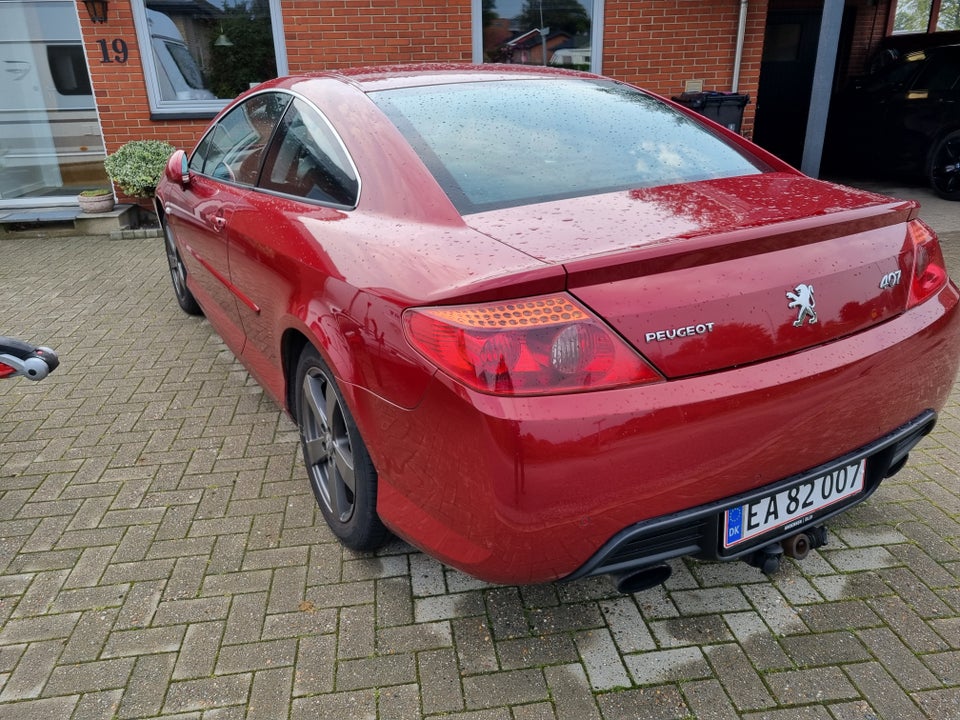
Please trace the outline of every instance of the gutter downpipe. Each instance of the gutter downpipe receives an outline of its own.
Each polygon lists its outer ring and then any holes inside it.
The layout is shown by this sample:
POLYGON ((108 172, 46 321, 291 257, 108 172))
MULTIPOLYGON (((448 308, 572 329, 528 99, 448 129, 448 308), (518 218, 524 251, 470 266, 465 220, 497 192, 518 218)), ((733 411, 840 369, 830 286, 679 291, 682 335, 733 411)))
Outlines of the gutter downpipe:
POLYGON ((746 29, 748 5, 748 0, 740 0, 740 9, 739 13, 737 37, 733 70, 733 77, 731 87, 731 92, 737 93, 738 91, 746 29))

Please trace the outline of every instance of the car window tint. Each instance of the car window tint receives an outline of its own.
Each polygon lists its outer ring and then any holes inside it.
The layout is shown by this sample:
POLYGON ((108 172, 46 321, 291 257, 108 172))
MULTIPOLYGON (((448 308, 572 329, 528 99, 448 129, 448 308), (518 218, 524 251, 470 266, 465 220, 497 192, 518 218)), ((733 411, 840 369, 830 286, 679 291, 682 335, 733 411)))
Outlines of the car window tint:
POLYGON ((226 134, 222 132, 218 126, 213 126, 204 137, 192 155, 189 163, 191 171, 201 174, 217 177, 215 169, 220 168, 220 179, 230 179, 225 167, 222 162, 225 152, 224 141, 228 140, 226 134))
POLYGON ((950 55, 943 53, 931 55, 930 59, 913 86, 913 90, 924 90, 937 92, 948 91, 957 85, 960 78, 960 54, 950 55))
POLYGON ((191 169, 220 179, 250 185, 256 184, 262 156, 272 134, 290 99, 286 94, 268 92, 256 94, 233 109, 217 122, 201 143, 191 159, 191 169))
POLYGON ((908 85, 913 77, 917 74, 922 67, 925 54, 920 51, 906 56, 900 61, 887 66, 876 73, 862 80, 861 86, 864 91, 882 94, 900 89, 908 85))
POLYGON ((415 149, 461 213, 634 188, 761 173, 762 165, 693 119, 656 98, 628 86, 610 81, 557 78, 480 82, 379 91, 370 94, 415 149))
POLYGON ((359 184, 357 173, 339 138, 322 115, 307 103, 297 98, 283 118, 265 162, 259 187, 316 201, 354 208, 358 200, 359 184))

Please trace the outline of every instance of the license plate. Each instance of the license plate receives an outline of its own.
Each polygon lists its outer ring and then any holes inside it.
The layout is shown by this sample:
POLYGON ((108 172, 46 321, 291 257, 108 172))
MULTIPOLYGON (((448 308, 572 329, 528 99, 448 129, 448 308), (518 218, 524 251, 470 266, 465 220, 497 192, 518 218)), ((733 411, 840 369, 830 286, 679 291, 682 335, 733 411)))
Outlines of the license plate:
POLYGON ((821 510, 860 493, 863 489, 866 459, 840 467, 772 494, 726 510, 724 520, 724 548, 728 549, 764 534, 803 525, 821 510))

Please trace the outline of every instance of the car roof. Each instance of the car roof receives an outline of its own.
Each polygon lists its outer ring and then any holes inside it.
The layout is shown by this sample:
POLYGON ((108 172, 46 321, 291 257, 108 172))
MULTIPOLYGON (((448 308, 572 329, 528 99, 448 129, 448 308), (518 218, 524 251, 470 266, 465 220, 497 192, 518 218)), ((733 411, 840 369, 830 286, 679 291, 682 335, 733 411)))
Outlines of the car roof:
POLYGON ((588 78, 595 79, 599 76, 584 72, 551 67, 503 64, 427 63, 378 66, 356 67, 315 73, 303 74, 303 78, 334 78, 355 85, 365 92, 421 86, 509 80, 555 78, 588 78))
POLYGON ((923 48, 918 48, 904 52, 901 59, 905 60, 913 56, 921 55, 927 57, 944 54, 949 55, 960 52, 960 44, 951 44, 947 45, 935 45, 923 48))

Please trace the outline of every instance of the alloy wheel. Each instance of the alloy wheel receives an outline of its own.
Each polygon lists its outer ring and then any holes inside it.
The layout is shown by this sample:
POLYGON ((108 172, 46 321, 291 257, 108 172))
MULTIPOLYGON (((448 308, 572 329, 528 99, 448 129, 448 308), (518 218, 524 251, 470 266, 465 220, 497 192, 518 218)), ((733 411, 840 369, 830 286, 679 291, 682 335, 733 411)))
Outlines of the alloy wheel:
POLYGON ((943 197, 950 199, 960 199, 960 131, 954 131, 941 140, 935 149, 931 167, 931 185, 936 192, 943 197))
POLYGON ((356 476, 353 451, 342 406, 333 384, 320 368, 315 367, 308 370, 303 379, 300 419, 304 458, 315 493, 331 517, 342 523, 349 522, 355 510, 356 476))
POLYGON ((171 230, 167 224, 164 224, 164 230, 165 246, 168 263, 175 292, 178 298, 184 297, 186 290, 186 272, 178 251, 175 245, 171 230))

